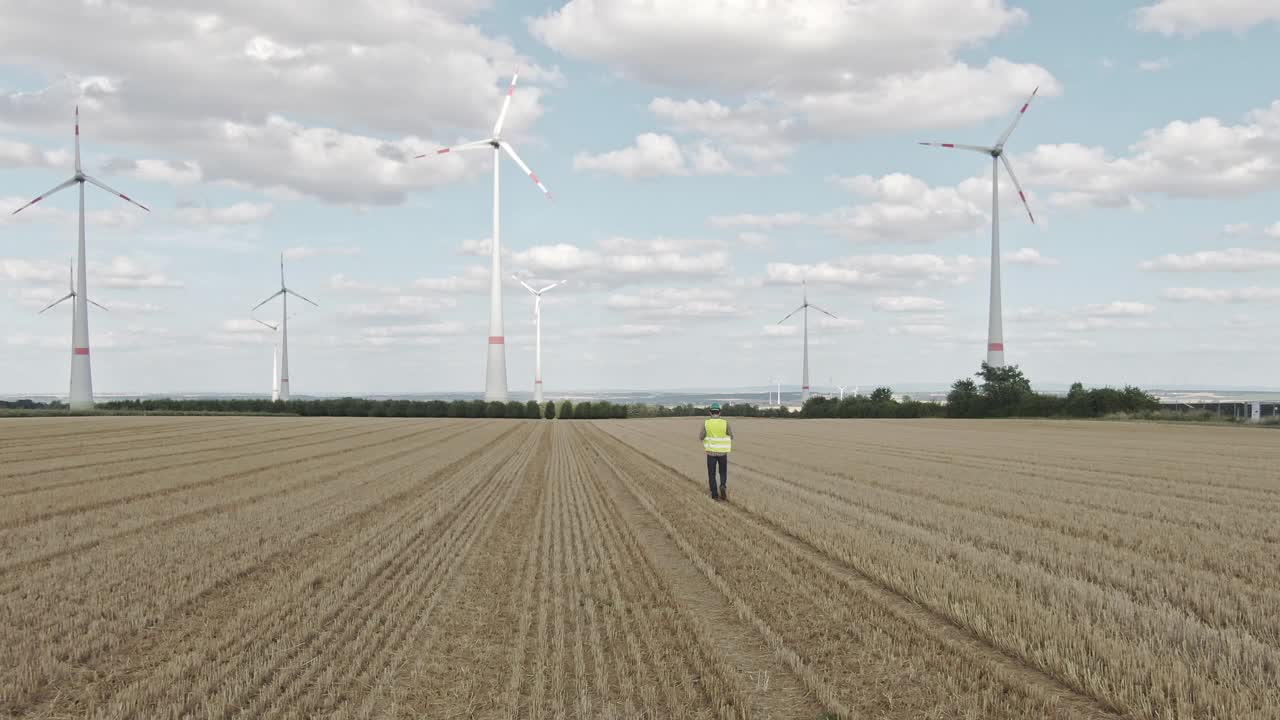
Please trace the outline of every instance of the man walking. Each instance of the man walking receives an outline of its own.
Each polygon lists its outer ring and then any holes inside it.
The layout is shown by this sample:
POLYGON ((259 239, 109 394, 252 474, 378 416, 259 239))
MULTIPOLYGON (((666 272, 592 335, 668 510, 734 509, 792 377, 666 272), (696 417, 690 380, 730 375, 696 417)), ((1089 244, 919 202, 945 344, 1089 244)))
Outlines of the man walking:
POLYGON ((706 453, 708 477, 711 499, 716 500, 727 500, 727 457, 731 449, 733 433, 727 421, 721 418, 721 405, 714 401, 710 406, 710 416, 705 422, 700 435, 706 453), (716 475, 718 467, 720 480, 718 493, 716 483, 716 475))

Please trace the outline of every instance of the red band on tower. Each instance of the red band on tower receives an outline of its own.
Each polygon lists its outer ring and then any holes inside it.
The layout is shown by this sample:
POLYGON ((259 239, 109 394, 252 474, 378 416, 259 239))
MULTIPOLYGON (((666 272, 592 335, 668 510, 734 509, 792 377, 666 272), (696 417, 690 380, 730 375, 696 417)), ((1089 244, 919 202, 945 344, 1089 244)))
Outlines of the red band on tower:
POLYGON ((988 348, 989 351, 1003 351, 1004 347, 1003 343, 989 343, 988 348))
POLYGON ((74 355, 81 355, 88 356, 90 351, 88 347, 78 347, 74 349, 74 355))
POLYGON ((489 336, 488 344, 504 344, 505 342, 504 336, 489 336))

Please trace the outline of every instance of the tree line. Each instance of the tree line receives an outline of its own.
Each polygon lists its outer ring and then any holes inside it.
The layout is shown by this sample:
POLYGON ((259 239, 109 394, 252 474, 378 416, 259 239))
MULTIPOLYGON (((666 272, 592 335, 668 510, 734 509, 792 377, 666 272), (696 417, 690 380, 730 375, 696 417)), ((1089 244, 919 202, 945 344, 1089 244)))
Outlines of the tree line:
POLYGON ((592 419, 627 418, 627 405, 601 401, 588 401, 575 404, 569 401, 539 403, 514 401, 504 402, 477 400, 379 400, 345 397, 329 399, 293 399, 286 401, 274 401, 267 399, 148 399, 110 401, 97 404, 95 410, 127 412, 262 414, 275 414, 305 416, 374 417, 504 418, 527 419, 592 419))

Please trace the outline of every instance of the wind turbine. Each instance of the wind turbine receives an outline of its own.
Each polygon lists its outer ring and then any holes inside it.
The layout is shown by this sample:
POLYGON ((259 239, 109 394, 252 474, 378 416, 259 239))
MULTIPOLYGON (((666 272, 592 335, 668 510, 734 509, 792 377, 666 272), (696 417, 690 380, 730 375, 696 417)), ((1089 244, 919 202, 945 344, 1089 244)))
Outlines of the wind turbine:
POLYGON ((803 304, 777 323, 780 325, 798 312, 804 311, 803 320, 803 340, 804 344, 803 357, 803 368, 801 402, 802 404, 808 400, 810 396, 809 374, 808 331, 807 312, 810 307, 827 315, 834 319, 838 319, 835 315, 807 301, 807 286, 802 282, 803 292, 803 304))
MULTIPOLYGON (((272 385, 272 401, 278 401, 280 398, 280 386, 279 345, 273 340, 273 362, 272 385)), ((274 325, 254 317, 255 321, 274 332, 279 330, 279 324, 274 325)))
POLYGON ((537 291, 514 274, 511 276, 534 296, 535 348, 535 367, 534 400, 540 404, 544 401, 541 358, 541 323, 540 304, 542 295, 553 288, 564 283, 566 281, 558 281, 544 287, 537 291))
POLYGON ((947 148, 968 150, 990 155, 992 160, 992 237, 987 364, 994 367, 1003 367, 1005 363, 1002 324, 998 197, 999 163, 1003 163, 1033 224, 1035 222, 1024 193, 1004 152, 1004 146, 1038 92, 1038 86, 1018 112, 1012 122, 992 147, 944 143, 921 142, 920 144, 947 148))
MULTIPOLYGON (((69 261, 69 293, 61 298, 42 309, 36 314, 41 314, 63 302, 68 299, 76 297, 76 292, 74 286, 74 263, 69 261)), ((87 300, 87 302, 107 312, 108 309, 101 305, 91 300, 87 300)), ((74 311, 74 303, 73 305, 73 313, 74 311)))
POLYGON ((848 385, 843 385, 838 387, 839 393, 839 399, 842 401, 844 397, 844 393, 848 385))
POLYGON ((288 366, 287 323, 288 314, 287 305, 287 296, 292 295, 315 306, 319 307, 316 303, 288 288, 285 283, 283 256, 282 252, 280 262, 280 272, 281 284, 280 289, 251 309, 252 312, 278 296, 282 297, 282 319, 279 327, 281 331, 278 380, 278 390, 274 394, 273 400, 286 401, 290 399, 289 372, 288 366))
POLYGON ((72 178, 58 185, 14 211, 14 215, 50 196, 73 185, 79 185, 78 240, 76 266, 76 286, 73 296, 74 300, 72 344, 73 348, 70 383, 69 406, 72 411, 92 409, 94 404, 89 350, 85 233, 84 184, 89 183, 109 192, 148 212, 149 208, 84 173, 81 166, 78 104, 75 111, 75 173, 72 178))
MULTIPOLYGON (((488 139, 469 142, 437 150, 436 155, 457 151, 493 148, 493 197, 489 333, 485 393, 485 401, 506 401, 508 397, 505 357, 505 339, 503 326, 500 239, 500 195, 499 191, 500 161, 500 151, 504 152, 528 175, 547 198, 551 199, 551 193, 532 170, 524 163, 509 142, 503 140, 501 135, 504 122, 518 78, 518 71, 513 77, 496 122, 488 139)), ((422 158, 427 154, 416 156, 422 158)))

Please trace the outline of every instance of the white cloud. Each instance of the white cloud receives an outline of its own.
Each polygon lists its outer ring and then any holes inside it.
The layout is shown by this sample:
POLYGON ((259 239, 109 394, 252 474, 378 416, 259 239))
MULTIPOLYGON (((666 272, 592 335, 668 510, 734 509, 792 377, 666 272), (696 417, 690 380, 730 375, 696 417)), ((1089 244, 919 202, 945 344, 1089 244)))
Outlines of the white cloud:
POLYGON ((625 338, 650 337, 662 334, 664 330, 664 326, 656 324, 620 324, 598 329, 585 334, 625 338))
POLYGON ((1154 306, 1138 302, 1126 301, 1114 301, 1109 303, 1087 305, 1077 311, 1087 316, 1094 318, 1119 317, 1132 317, 1149 315, 1155 311, 1154 306))
POLYGON ((1162 58, 1140 61, 1138 67, 1141 71, 1150 73, 1163 71, 1171 67, 1172 63, 1168 57, 1162 57, 1162 58))
POLYGON ((135 259, 123 256, 115 256, 106 265, 90 265, 89 270, 93 281, 89 285, 118 289, 162 289, 181 288, 185 285, 181 281, 171 278, 162 272, 135 259))
POLYGON ((915 323, 906 323, 901 325, 897 325, 889 328, 890 335, 903 335, 936 338, 940 338, 951 334, 951 329, 947 326, 942 324, 928 323, 923 324, 915 323))
POLYGON ((766 248, 771 246, 772 242, 770 237, 764 233, 752 231, 738 233, 737 240, 744 245, 755 248, 766 248))
POLYGON ((270 203, 260 203, 240 202, 226 207, 216 208, 183 208, 176 211, 175 215, 179 220, 194 225, 239 225, 260 223, 270 217, 274 211, 274 206, 270 203))
POLYGON ((1042 256, 1038 250, 1025 247, 1011 253, 1004 253, 1003 258, 1004 262, 1016 265, 1023 265, 1048 267, 1058 265, 1060 261, 1056 259, 1042 256))
POLYGON ((1254 226, 1250 223, 1230 223, 1223 226, 1221 234, 1228 237, 1237 237, 1251 235, 1254 231, 1254 226))
POLYGON ((1229 248, 1224 250, 1204 251, 1181 255, 1177 254, 1167 254, 1152 260, 1141 261, 1138 265, 1139 269, 1147 271, 1184 272, 1208 271, 1248 272, 1280 268, 1280 251, 1273 251, 1238 248, 1229 248))
POLYGON ((383 286, 356 280, 349 277, 343 273, 336 273, 331 276, 326 283, 327 288, 336 292, 349 293, 394 294, 399 292, 397 288, 390 286, 383 286))
POLYGON ((596 249, 586 249, 570 243, 537 246, 511 254, 511 260, 515 265, 540 274, 584 273, 626 277, 659 276, 678 274, 721 274, 729 269, 729 255, 723 242, 710 240, 657 238, 646 240, 618 237, 612 237, 599 242, 596 249))
POLYGON ((886 296, 877 298, 873 305, 875 310, 889 312, 938 312, 946 309, 946 305, 943 301, 933 298, 917 296, 886 296))
POLYGON ((47 167, 70 167, 72 163, 70 155, 65 151, 49 151, 27 143, 7 140, 0 138, 0 168, 47 167))
MULTIPOLYGON (((709 221, 713 226, 725 228, 744 227, 764 231, 787 227, 806 226, 821 228, 830 234, 858 242, 927 243, 955 235, 978 231, 989 226, 990 179, 970 178, 954 186, 933 187, 911 175, 895 173, 877 178, 865 175, 834 179, 837 183, 869 202, 820 213, 788 212, 712 216, 709 221)), ((1018 201, 1009 184, 1001 183, 1001 195, 1014 202, 1018 201)))
POLYGON ((104 171, 113 174, 124 174, 143 181, 164 183, 180 187, 193 185, 203 180, 203 172, 199 164, 191 161, 180 161, 151 159, 131 160, 116 158, 104 165, 104 171))
MULTIPOLYGON (((180 158, 190 169, 167 179, 185 183, 199 170, 204 180, 226 181, 266 190, 288 190, 338 204, 398 204, 409 191, 440 187, 483 167, 485 159, 435 158, 409 163, 406 159, 491 123, 513 68, 522 67, 521 87, 514 97, 507 125, 513 138, 526 133, 542 114, 545 87, 563 82, 559 74, 521 56, 506 39, 486 35, 473 20, 487 2, 412 3, 405 0, 354 0, 318 13, 302 4, 222 2, 215 14, 157 0, 84 4, 73 13, 55 4, 21 0, 0 25, 0 44, 9 58, 20 58, 34 73, 67 78, 39 91, 0 93, 0 126, 36 132, 70 125, 70 107, 79 102, 85 142, 145 145, 162 162, 180 158), (96 76, 76 76, 85 68, 93 68, 96 76), (359 133, 333 129, 337 126, 361 128, 359 133)), ((161 168, 141 166, 137 172, 154 173, 161 168)))
MULTIPOLYGON (((492 254, 492 238, 484 238, 482 239, 471 239, 462 241, 459 246, 457 254, 465 256, 488 257, 492 254)), ((508 249, 504 247, 502 250, 504 256, 509 253, 508 249)))
POLYGON ((1051 203, 1068 207, 1145 207, 1138 195, 1155 193, 1178 197, 1219 197, 1243 195, 1277 189, 1280 182, 1280 99, 1267 107, 1249 112, 1242 124, 1228 125, 1211 116, 1191 122, 1174 121, 1161 128, 1146 131, 1125 157, 1114 157, 1102 148, 1071 144, 1041 145, 1015 163, 1025 168, 1028 184, 1059 188, 1048 196, 1051 203))
POLYGON ((1269 22, 1280 22, 1280 6, 1272 0, 1159 0, 1137 9, 1137 25, 1141 30, 1169 35, 1179 34, 1192 35, 1208 31, 1227 30, 1235 32, 1241 32, 1251 27, 1269 22))
POLYGON ((361 254, 361 249, 356 246, 337 246, 325 247, 303 246, 295 246, 286 249, 283 254, 286 259, 296 260, 314 257, 329 256, 353 256, 361 254))
POLYGON ((1280 239, 1280 222, 1270 225, 1264 232, 1265 235, 1271 238, 1280 239))
POLYGON ((481 266, 468 266, 461 275, 455 275, 439 278, 421 278, 414 281, 411 286, 416 290, 433 293, 439 292, 448 293, 454 292, 475 293, 489 290, 490 273, 489 269, 481 266))
POLYGON ((1228 303, 1249 303, 1280 302, 1280 288, 1255 287, 1224 289, 1190 288, 1169 288, 1162 291, 1161 297, 1167 300, 1179 302, 1202 302, 1219 304, 1228 303))
POLYGON ((609 296, 605 303, 607 308, 627 314, 652 317, 695 318, 721 318, 739 316, 745 313, 733 292, 715 288, 666 288, 650 290, 642 294, 632 294, 616 293, 609 296))
POLYGON ((338 313, 345 319, 360 322, 375 322, 385 320, 393 320, 400 321, 425 317, 456 306, 456 301, 448 298, 436 298, 408 295, 400 295, 372 302, 347 305, 339 308, 338 313))
POLYGON ((635 145, 597 155, 579 153, 573 158, 574 171, 593 171, 614 174, 632 180, 666 176, 709 175, 725 174, 732 170, 728 160, 718 151, 705 142, 691 147, 683 147, 670 135, 651 133, 645 133, 636 137, 635 145))
POLYGON ((26 283, 45 283, 65 280, 67 276, 67 268, 56 263, 40 260, 34 261, 22 259, 6 258, 0 258, 0 276, 12 281, 26 283))
POLYGON ((841 285, 872 287, 921 281, 940 282, 967 282, 977 273, 985 269, 989 263, 984 259, 968 256, 945 257, 932 254, 918 254, 896 255, 879 254, 854 256, 810 264, 771 263, 766 266, 766 280, 778 284, 799 284, 803 281, 841 285))

